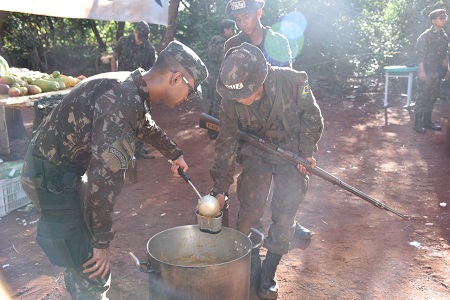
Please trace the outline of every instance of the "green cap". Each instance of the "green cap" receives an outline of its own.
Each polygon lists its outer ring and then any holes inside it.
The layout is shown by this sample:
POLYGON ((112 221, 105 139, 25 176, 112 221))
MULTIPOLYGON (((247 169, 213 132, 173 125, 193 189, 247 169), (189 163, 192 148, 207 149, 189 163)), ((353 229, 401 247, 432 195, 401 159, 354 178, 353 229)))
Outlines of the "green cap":
POLYGON ((243 43, 239 46, 231 48, 227 51, 224 59, 217 83, 217 91, 222 98, 232 100, 237 100, 247 98, 255 93, 264 82, 267 76, 268 70, 268 65, 264 55, 260 49, 255 46, 248 43, 243 43))
POLYGON ((208 76, 208 71, 204 63, 194 51, 190 48, 178 41, 171 41, 166 48, 161 51, 160 56, 168 55, 176 61, 191 75, 194 80, 194 86, 197 90, 200 95, 201 93, 201 89, 200 85, 208 76))
POLYGON ((256 11, 259 9, 264 7, 265 1, 263 0, 232 0, 227 3, 226 10, 226 14, 232 15, 241 14, 251 13, 256 11))

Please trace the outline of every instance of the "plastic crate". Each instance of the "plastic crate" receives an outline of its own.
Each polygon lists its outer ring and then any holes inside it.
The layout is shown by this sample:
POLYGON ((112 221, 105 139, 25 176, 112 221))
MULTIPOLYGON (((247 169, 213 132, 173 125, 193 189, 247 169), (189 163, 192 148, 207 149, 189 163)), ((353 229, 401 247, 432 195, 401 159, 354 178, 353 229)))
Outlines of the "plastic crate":
POLYGON ((12 211, 24 206, 31 202, 31 201, 25 193, 21 185, 20 176, 9 179, 0 179, 0 217, 6 216, 8 214, 12 211))

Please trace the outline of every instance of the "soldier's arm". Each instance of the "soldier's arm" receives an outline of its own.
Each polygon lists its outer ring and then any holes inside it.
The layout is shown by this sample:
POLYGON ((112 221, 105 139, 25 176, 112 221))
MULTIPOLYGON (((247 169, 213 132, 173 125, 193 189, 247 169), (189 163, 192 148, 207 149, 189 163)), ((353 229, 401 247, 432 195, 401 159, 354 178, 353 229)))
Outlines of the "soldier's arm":
POLYGON ((324 126, 322 114, 311 89, 308 82, 308 77, 306 72, 300 72, 300 83, 297 98, 298 105, 301 109, 301 116, 300 123, 301 121, 300 139, 299 152, 305 157, 312 157, 313 153, 317 151, 317 144, 320 139, 323 132, 323 128, 324 126))
POLYGON ((167 158, 171 160, 175 160, 183 154, 183 151, 179 148, 178 148, 176 143, 168 137, 166 133, 161 129, 151 117, 151 116, 148 112, 145 117, 145 121, 143 126, 138 132, 138 138, 142 139, 145 142, 150 144, 156 148, 163 155, 167 158))
POLYGON ((238 149, 239 136, 238 119, 236 115, 236 111, 234 107, 235 103, 231 101, 223 101, 220 110, 220 133, 217 139, 216 138, 215 149, 216 157, 214 165, 210 171, 211 176, 214 182, 214 186, 213 190, 217 192, 227 192, 230 186, 234 181, 233 177, 235 169, 237 149, 238 149))

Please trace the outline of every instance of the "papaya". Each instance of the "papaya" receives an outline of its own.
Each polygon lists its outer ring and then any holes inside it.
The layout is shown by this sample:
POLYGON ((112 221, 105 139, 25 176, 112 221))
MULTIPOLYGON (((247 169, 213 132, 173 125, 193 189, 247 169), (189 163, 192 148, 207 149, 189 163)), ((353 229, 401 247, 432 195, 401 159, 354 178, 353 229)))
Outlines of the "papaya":
POLYGON ((33 95, 37 94, 42 93, 42 89, 39 86, 35 85, 30 85, 26 88, 28 88, 28 94, 33 95))
POLYGON ((32 80, 31 84, 40 87, 42 91, 43 92, 58 91, 59 89, 59 83, 55 81, 53 81, 42 79, 37 79, 33 81, 32 80))
POLYGON ((54 71, 52 74, 53 78, 59 78, 60 76, 60 71, 54 71))
MULTIPOLYGON (((72 83, 70 79, 71 78, 65 77, 59 77, 55 78, 51 78, 48 80, 53 81, 60 83, 62 83, 64 84, 64 88, 67 88, 72 87, 72 83)), ((61 87, 60 88, 61 90, 61 87)))

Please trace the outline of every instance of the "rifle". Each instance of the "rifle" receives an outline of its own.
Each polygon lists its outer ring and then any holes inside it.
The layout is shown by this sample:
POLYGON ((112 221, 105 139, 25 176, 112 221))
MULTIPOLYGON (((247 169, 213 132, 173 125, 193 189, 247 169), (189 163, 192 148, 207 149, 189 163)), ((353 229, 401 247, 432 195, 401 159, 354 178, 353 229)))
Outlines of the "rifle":
MULTIPOLYGON (((338 186, 351 193, 367 201, 377 207, 389 211, 406 220, 410 220, 410 217, 399 212, 389 207, 385 204, 375 199, 344 182, 338 178, 317 166, 315 168, 311 168, 310 162, 298 155, 289 151, 281 149, 281 148, 274 144, 266 141, 252 134, 241 131, 239 133, 239 139, 247 142, 259 149, 281 158, 286 161, 297 166, 299 164, 305 166, 309 172, 333 184, 338 186)), ((219 120, 207 114, 203 113, 200 116, 199 125, 201 128, 213 130, 218 132, 220 131, 219 120)))

